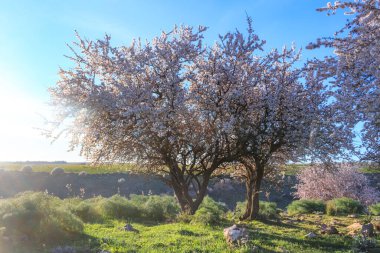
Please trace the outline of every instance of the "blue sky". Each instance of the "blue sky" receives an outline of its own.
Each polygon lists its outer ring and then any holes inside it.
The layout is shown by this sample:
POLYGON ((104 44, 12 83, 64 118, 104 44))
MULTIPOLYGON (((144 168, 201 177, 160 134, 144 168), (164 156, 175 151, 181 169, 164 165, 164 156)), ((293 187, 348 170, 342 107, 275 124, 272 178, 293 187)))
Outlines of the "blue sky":
MULTIPOLYGON (((0 161, 29 160, 52 160, 84 161, 77 151, 67 152, 68 146, 66 138, 62 138, 53 143, 41 135, 38 129, 44 127, 44 118, 54 113, 46 104, 49 100, 47 88, 53 86, 58 79, 57 73, 59 67, 67 67, 71 64, 63 55, 71 54, 66 44, 75 40, 75 29, 84 37, 91 39, 101 38, 106 33, 111 35, 114 45, 129 44, 133 38, 151 39, 163 30, 170 30, 176 23, 195 26, 202 25, 209 27, 205 35, 207 44, 212 44, 218 39, 218 35, 237 28, 246 29, 246 13, 252 17, 254 28, 259 36, 267 41, 266 49, 277 48, 295 43, 297 47, 303 48, 310 42, 321 36, 331 36, 337 30, 342 27, 347 16, 341 14, 329 17, 324 13, 317 12, 315 9, 326 5, 326 1, 314 0, 283 0, 191 1, 170 0, 130 1, 113 0, 95 1, 74 0, 56 1, 26 1, 2 0, 0 4, 0 130, 0 161)), ((320 57, 331 52, 324 50, 309 51, 303 49, 303 58, 320 57)))

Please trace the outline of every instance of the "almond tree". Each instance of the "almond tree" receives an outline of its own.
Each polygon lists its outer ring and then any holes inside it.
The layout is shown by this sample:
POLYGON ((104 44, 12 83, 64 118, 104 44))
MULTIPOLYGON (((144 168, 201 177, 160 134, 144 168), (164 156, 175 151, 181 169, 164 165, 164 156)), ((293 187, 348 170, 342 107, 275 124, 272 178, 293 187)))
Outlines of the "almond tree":
POLYGON ((319 69, 323 69, 322 74, 325 78, 329 78, 335 92, 334 96, 340 103, 341 110, 345 112, 345 117, 341 122, 350 120, 356 123, 361 122, 364 124, 361 132, 363 144, 366 151, 362 159, 379 163, 380 159, 380 69, 380 0, 359 0, 357 1, 336 1, 334 4, 328 3, 326 7, 318 9, 318 11, 327 11, 328 14, 334 14, 340 9, 344 9, 349 18, 345 26, 332 37, 318 39, 315 43, 311 43, 307 48, 311 49, 322 47, 334 48, 334 55, 325 57, 323 60, 315 60, 310 64, 319 65, 319 69))
POLYGON ((297 176, 298 182, 295 188, 296 188, 295 196, 301 199, 311 199, 330 200, 334 198, 347 197, 361 201, 363 204, 370 205, 379 201, 380 199, 380 195, 376 188, 372 187, 367 177, 358 171, 358 169, 349 164, 342 164, 334 165, 333 170, 321 164, 319 165, 314 165, 301 171, 297 176))
POLYGON ((139 165, 139 170, 152 174, 161 175, 163 180, 172 187, 183 211, 192 214, 196 211, 206 193, 207 185, 212 174, 220 165, 228 161, 228 143, 225 143, 216 130, 217 124, 205 118, 195 105, 188 85, 194 74, 189 67, 203 55, 202 34, 205 28, 201 27, 196 31, 189 27, 176 28, 172 31, 161 35, 149 43, 142 44, 140 40, 134 41, 130 46, 114 47, 110 46, 110 37, 106 36, 104 40, 90 41, 78 37, 77 50, 72 50, 74 55, 70 59, 77 64, 73 69, 60 69, 61 77, 55 88, 50 89, 54 105, 60 108, 61 114, 57 127, 67 118, 73 123, 68 127, 73 147, 80 146, 82 154, 95 163, 104 162, 134 162, 139 165))
POLYGON ((242 219, 257 219, 259 207, 259 195, 263 178, 275 175, 279 167, 289 161, 297 161, 304 159, 306 155, 330 156, 338 153, 343 140, 351 135, 338 129, 333 123, 327 123, 332 116, 326 103, 328 96, 324 91, 324 84, 315 76, 313 71, 295 68, 294 63, 299 59, 299 53, 292 48, 281 51, 275 50, 266 55, 261 51, 265 41, 260 40, 253 30, 249 18, 247 36, 238 31, 221 36, 219 42, 200 59, 195 62, 194 69, 195 76, 192 80, 191 89, 202 116, 206 121, 217 122, 219 130, 226 141, 237 150, 236 158, 230 168, 239 168, 236 163, 244 164, 243 178, 246 180, 247 204, 246 212, 242 219), (301 78, 308 81, 305 83, 301 82, 301 78))

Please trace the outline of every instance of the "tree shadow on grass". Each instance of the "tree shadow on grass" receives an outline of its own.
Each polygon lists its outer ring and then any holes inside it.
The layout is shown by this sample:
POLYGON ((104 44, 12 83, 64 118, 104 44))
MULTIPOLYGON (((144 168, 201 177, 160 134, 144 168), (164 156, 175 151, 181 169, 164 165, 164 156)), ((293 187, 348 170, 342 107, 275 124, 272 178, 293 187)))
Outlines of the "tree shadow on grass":
POLYGON ((302 239, 291 237, 286 235, 282 235, 272 234, 264 232, 259 231, 252 234, 252 238, 259 237, 260 242, 265 245, 266 244, 269 246, 273 246, 273 241, 284 241, 297 247, 302 247, 303 250, 319 250, 323 252, 330 252, 333 250, 349 250, 351 247, 343 242, 342 239, 336 236, 325 237, 321 237, 310 239, 304 238, 306 239, 302 239), (334 242, 333 239, 339 239, 334 242))

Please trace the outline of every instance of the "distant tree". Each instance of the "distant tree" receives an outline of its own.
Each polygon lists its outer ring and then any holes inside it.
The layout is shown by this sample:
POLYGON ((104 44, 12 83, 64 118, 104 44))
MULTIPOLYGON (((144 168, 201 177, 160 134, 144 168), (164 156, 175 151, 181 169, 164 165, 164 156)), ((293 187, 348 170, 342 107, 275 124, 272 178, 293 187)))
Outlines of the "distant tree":
POLYGON ((321 74, 330 81, 334 90, 334 97, 340 102, 340 110, 345 111, 345 117, 342 117, 340 122, 354 121, 354 123, 363 122, 363 128, 361 134, 363 145, 366 151, 362 160, 380 163, 380 68, 380 0, 359 0, 357 1, 336 1, 334 4, 328 3, 326 7, 318 9, 318 11, 326 11, 330 14, 335 14, 337 10, 342 9, 349 10, 345 14, 350 15, 344 27, 335 33, 334 37, 322 38, 318 39, 315 43, 311 43, 307 48, 312 49, 322 47, 334 48, 334 55, 328 56, 321 60, 315 60, 309 63, 317 67, 322 70, 321 74))
POLYGON ((60 108, 61 112, 57 127, 66 119, 72 119, 72 123, 69 127, 72 147, 80 146, 82 154, 94 162, 135 162, 140 166, 139 170, 158 175, 173 188, 183 212, 193 214, 201 203, 206 193, 208 183, 213 172, 222 164, 229 161, 228 145, 220 135, 217 124, 209 119, 203 118, 202 114, 193 103, 193 94, 188 87, 194 75, 191 68, 202 55, 205 50, 202 45, 202 34, 205 28, 201 27, 196 31, 189 27, 177 27, 168 33, 163 32, 160 37, 154 38, 151 43, 142 44, 140 40, 134 41, 130 46, 114 47, 110 46, 110 37, 106 36, 104 40, 90 41, 78 37, 79 42, 75 43, 78 49, 70 59, 77 63, 74 68, 60 71, 61 77, 56 86, 50 89, 54 105, 60 108))
POLYGON ((309 168, 306 168, 297 175, 298 184, 297 182, 295 196, 301 199, 311 199, 330 200, 334 198, 349 197, 360 201, 364 204, 369 205, 378 202, 380 199, 380 194, 376 189, 370 185, 370 182, 364 174, 358 172, 358 170, 351 165, 347 164, 342 164, 336 165, 332 168, 329 168, 323 165, 315 165, 309 168))

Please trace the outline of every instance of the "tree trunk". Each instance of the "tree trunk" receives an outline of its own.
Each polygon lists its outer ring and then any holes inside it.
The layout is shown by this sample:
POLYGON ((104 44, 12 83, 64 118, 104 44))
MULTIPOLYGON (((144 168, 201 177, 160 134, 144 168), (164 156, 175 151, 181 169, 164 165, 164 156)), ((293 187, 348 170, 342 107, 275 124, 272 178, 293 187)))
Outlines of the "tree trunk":
POLYGON ((264 166, 258 162, 256 162, 256 176, 254 182, 254 190, 252 198, 252 208, 251 213, 249 218, 250 220, 254 220, 258 219, 259 213, 259 195, 262 181, 264 173, 264 166))
POLYGON ((200 188, 196 190, 196 195, 195 199, 192 198, 189 192, 189 190, 188 186, 185 181, 186 180, 179 180, 178 178, 172 177, 171 184, 177 199, 180 205, 181 209, 182 212, 188 214, 192 215, 196 212, 203 200, 207 192, 207 187, 210 179, 210 175, 205 173, 202 177, 202 182, 200 188))
POLYGON ((254 179, 251 177, 250 177, 246 179, 246 184, 245 182, 246 188, 246 198, 247 202, 245 212, 245 213, 238 219, 243 220, 247 219, 251 215, 253 199, 254 183, 254 179))
POLYGON ((255 166, 245 165, 247 170, 246 187, 246 198, 247 202, 246 209, 244 215, 239 220, 254 220, 258 219, 259 213, 259 195, 262 181, 264 173, 264 167, 260 163, 256 163, 255 166))

